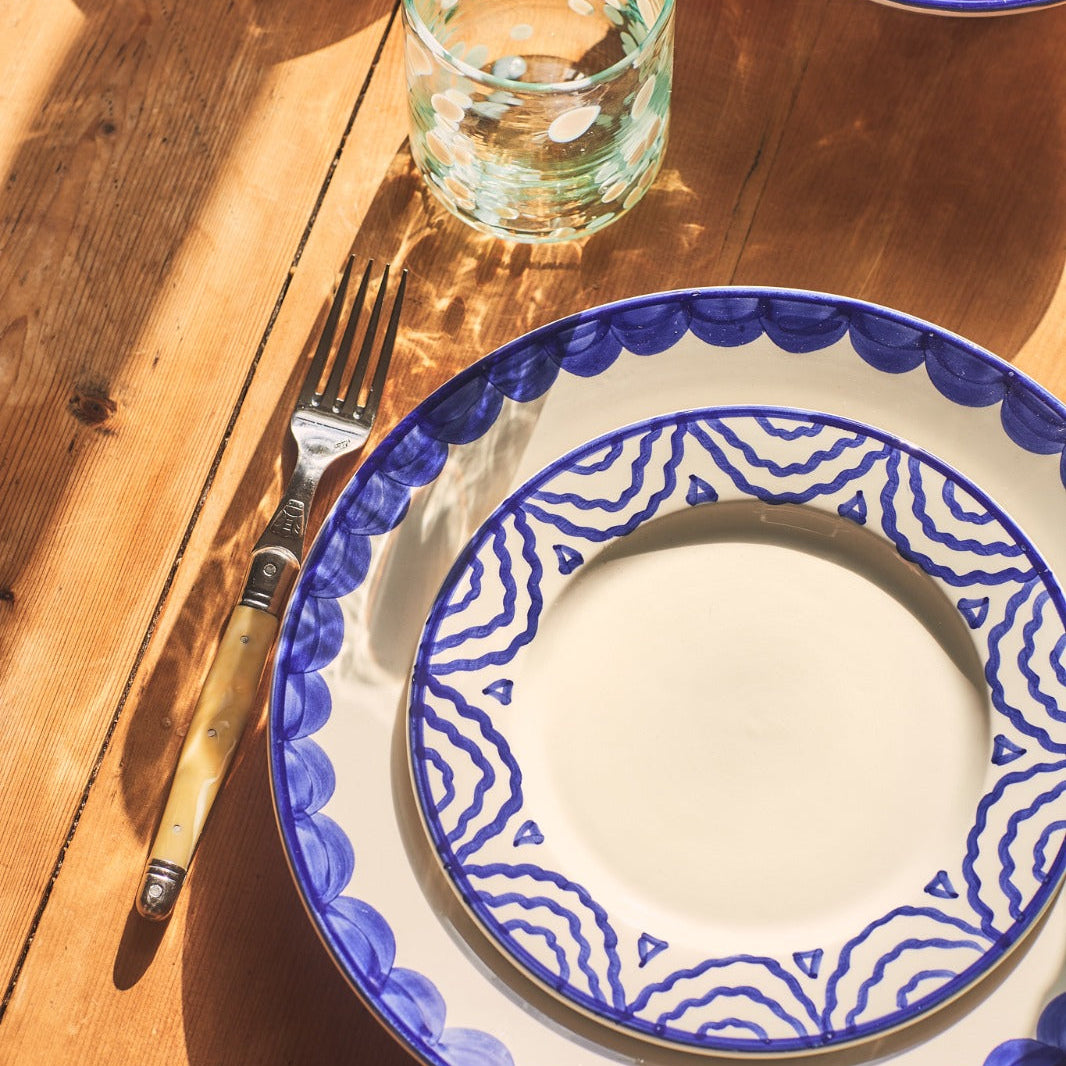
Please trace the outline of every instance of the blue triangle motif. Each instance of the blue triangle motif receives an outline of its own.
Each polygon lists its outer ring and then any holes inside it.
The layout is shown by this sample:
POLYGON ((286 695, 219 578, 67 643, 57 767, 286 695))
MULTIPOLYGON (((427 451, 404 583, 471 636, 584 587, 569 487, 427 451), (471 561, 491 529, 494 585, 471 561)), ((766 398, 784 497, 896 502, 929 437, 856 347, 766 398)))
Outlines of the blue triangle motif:
POLYGON ((985 622, 989 611, 989 597, 979 598, 963 598, 958 601, 957 606, 971 629, 977 629, 985 622))
POLYGON ((553 546, 557 559, 559 572, 566 576, 571 573, 584 562, 583 556, 574 548, 562 544, 558 544, 553 546))
POLYGON ((517 847, 524 845, 538 845, 544 842, 544 836, 535 822, 531 820, 527 820, 518 829, 513 840, 513 846, 517 847))
POLYGON ((837 509, 840 516, 851 520, 861 525, 866 524, 868 509, 863 492, 859 490, 851 499, 840 505, 837 509))
POLYGON ((808 977, 817 978, 819 973, 820 968, 824 953, 821 948, 806 952, 797 952, 793 954, 793 958, 797 965, 808 977))
POLYGON ((505 706, 510 704, 512 700, 513 682, 509 679, 504 678, 490 684, 482 690, 482 694, 490 696, 496 699, 500 704, 505 706))
POLYGON ((648 963, 653 958, 669 947, 668 942, 661 940, 645 933, 640 936, 638 943, 639 966, 642 967, 648 963))
POLYGON ((944 899, 953 899, 958 898, 958 892, 954 887, 946 871, 942 870, 925 886, 925 892, 933 896, 944 899))
POLYGON ((686 504, 693 506, 705 503, 716 502, 719 498, 717 491, 706 481, 695 475, 689 475, 689 486, 686 496, 686 504))
POLYGON ((1005 765, 1016 760, 1026 753, 1026 749, 1019 746, 1000 733, 994 737, 994 749, 992 759, 993 764, 999 766, 1005 765))

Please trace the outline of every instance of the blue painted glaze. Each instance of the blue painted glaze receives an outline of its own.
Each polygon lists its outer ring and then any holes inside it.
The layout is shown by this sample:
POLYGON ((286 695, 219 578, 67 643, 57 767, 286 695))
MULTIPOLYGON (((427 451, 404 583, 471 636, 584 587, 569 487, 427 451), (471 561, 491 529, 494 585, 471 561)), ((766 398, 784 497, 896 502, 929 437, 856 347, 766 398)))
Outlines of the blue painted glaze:
POLYGON ((1006 1041, 993 1050, 985 1061, 984 1066, 1066 1066, 1066 994, 1060 994, 1051 1001, 1042 1013, 1038 1023, 1036 1039, 1020 1038, 1006 1041))

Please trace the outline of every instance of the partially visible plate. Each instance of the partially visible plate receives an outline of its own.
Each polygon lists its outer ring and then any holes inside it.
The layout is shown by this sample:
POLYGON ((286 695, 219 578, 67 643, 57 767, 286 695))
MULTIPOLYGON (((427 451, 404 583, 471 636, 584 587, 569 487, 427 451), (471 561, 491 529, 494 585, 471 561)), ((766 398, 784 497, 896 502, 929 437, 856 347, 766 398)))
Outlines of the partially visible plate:
MULTIPOLYGON (((475 530, 518 488, 562 456, 617 428, 686 409, 754 405, 814 411, 866 424, 935 458, 997 503, 1055 574, 1066 572, 1066 491, 1063 484, 1066 408, 1006 363, 928 323, 856 300, 785 290, 726 288, 658 294, 591 310, 517 339, 460 374, 404 419, 362 466, 338 501, 312 548, 285 618, 276 664, 270 716, 272 780, 281 833, 297 884, 324 943, 356 991, 421 1061, 459 1066, 655 1064, 677 1066, 703 1060, 683 1049, 661 1046, 590 1019, 531 980, 498 950, 458 901, 423 830, 411 783, 405 733, 407 686, 423 624, 443 580, 475 530)), ((1066 909, 1057 907, 1037 930, 959 1000, 871 1043, 825 1055, 825 1063, 898 1062, 906 1066, 981 1063, 997 1043, 1029 1034, 1064 965, 1066 909)), ((1054 731, 1036 732, 1014 769, 1066 766, 1066 751, 1054 731)), ((1024 897, 1039 911, 1063 871, 1061 838, 1042 841, 1038 889, 1024 897)), ((839 1007, 844 1018, 860 1003, 861 989, 839 1007)))
POLYGON ((992 16, 1026 12, 1060 5, 1064 0, 875 0, 885 6, 890 6, 937 14, 957 16, 992 16))
POLYGON ((1066 674, 1062 592, 1034 548, 982 492, 933 458, 868 426, 818 413, 759 407, 678 412, 619 429, 552 463, 492 513, 460 555, 433 605, 413 668, 409 740, 416 790, 433 844, 463 901, 504 951, 546 988, 603 1021, 659 1041, 709 1051, 783 1053, 859 1041, 904 1024, 951 998, 994 965, 1039 916, 1055 882, 1044 875, 1066 832, 1066 784, 1060 764, 1027 758, 1038 735, 1066 749, 1066 722, 1056 708, 1066 674))

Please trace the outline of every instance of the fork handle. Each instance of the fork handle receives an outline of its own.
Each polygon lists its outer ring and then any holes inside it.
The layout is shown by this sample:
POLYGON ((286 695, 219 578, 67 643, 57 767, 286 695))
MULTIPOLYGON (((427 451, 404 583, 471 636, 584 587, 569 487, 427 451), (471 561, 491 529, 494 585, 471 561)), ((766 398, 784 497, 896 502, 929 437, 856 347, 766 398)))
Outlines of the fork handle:
POLYGON ((279 622, 274 614, 240 603, 233 609, 201 691, 181 751, 167 801, 135 901, 141 916, 160 921, 170 915, 181 889, 205 821, 227 771, 254 704, 262 673, 277 633, 279 622))

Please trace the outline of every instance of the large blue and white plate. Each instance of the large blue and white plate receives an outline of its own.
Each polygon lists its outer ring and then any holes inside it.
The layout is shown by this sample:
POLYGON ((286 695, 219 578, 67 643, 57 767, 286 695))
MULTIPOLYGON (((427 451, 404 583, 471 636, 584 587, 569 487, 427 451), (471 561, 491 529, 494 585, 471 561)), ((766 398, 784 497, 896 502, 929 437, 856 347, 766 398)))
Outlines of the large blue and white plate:
POLYGON ((1065 751, 1063 595, 1034 547, 982 491, 928 455, 871 427, 820 413, 761 407, 690 410, 623 427, 551 463, 493 513, 462 552, 434 603, 414 662, 409 739, 415 784, 431 839, 463 901, 500 946, 539 982, 597 1018, 651 1038, 706 1051, 784 1053, 862 1039, 898 1027, 950 998, 992 966, 1043 910, 1066 825, 1066 777, 1049 752, 1065 751))
MULTIPOLYGON (((772 828, 772 848, 731 852, 763 865, 745 879, 750 898, 704 880, 734 912, 717 934, 756 935, 788 973, 782 984, 816 1005, 822 1032, 844 1046, 821 1057, 836 1066, 890 1061, 912 1066, 973 1063, 1013 1064, 1011 1038, 1031 1037, 1066 963, 1066 908, 1048 906, 1062 874, 1065 828, 1048 821, 1034 839, 1028 817, 1013 821, 1000 847, 980 847, 970 863, 967 837, 989 773, 1010 783, 1045 782, 1033 809, 1049 804, 1066 764, 1055 686, 1062 652, 1041 642, 1061 624, 1052 575, 1066 572, 1065 408, 1009 365, 937 327, 863 302, 802 292, 730 288, 663 293, 595 309, 518 338, 456 377, 404 419, 362 466, 335 506, 313 546, 282 626, 270 713, 272 780, 281 833, 299 890, 325 945, 356 990, 420 1061, 458 1066, 655 1064, 681 1066, 707 1058, 577 1010, 508 957, 462 902, 425 831, 411 778, 406 729, 408 685, 425 619, 456 560, 486 519, 540 472, 596 439, 687 410, 763 408, 816 413, 828 425, 852 424, 955 485, 935 506, 993 519, 962 537, 998 525, 995 544, 1020 548, 1047 594, 1041 624, 1011 630, 1003 655, 1030 657, 1035 681, 1022 709, 976 681, 996 625, 992 596, 950 596, 892 568, 875 536, 846 515, 828 514, 835 528, 862 533, 859 548, 810 551, 812 532, 792 516, 783 535, 803 543, 756 542, 779 576, 826 583, 826 602, 841 604, 841 581, 867 596, 850 625, 832 631, 851 651, 835 661, 884 667, 876 687, 852 673, 833 696, 852 713, 818 722, 824 746, 800 730, 796 751, 770 750, 774 769, 790 774, 805 840, 825 841, 821 858, 788 848, 779 822, 715 797, 704 818, 739 841, 754 823, 772 828), (974 905, 970 948, 985 974, 951 1002, 861 1044, 865 1008, 875 1002, 921 1003, 929 990, 971 982, 957 958, 898 981, 896 945, 851 967, 827 946, 844 909, 859 918, 881 883, 887 913, 919 869, 921 906, 952 919, 955 906, 974 905), (908 699, 929 684, 945 684, 946 710, 903 737, 897 720, 914 723, 908 699), (882 799, 866 780, 894 780, 905 766, 914 787, 882 799), (872 734, 868 708, 885 705, 892 707, 872 734), (929 619, 944 618, 946 633, 931 637, 929 619), (768 904, 783 904, 776 923, 766 917, 768 904), (848 884, 866 886, 849 900, 848 884)), ((648 877, 647 846, 676 850, 590 804, 581 818, 531 817, 517 849, 529 853, 570 831, 576 854, 596 860, 621 900, 631 873, 648 877)), ((631 775, 674 787, 659 757, 677 767, 701 746, 649 738, 631 775)), ((553 739, 576 758, 551 785, 563 799, 595 740, 576 720, 553 739)), ((706 921, 680 886, 655 912, 675 920, 670 935, 705 932, 706 921)), ((641 922, 637 971, 668 963, 670 936, 641 922)), ((747 599, 727 590, 738 575, 719 568, 707 607, 738 609, 747 599)), ((756 801, 748 769, 718 752, 716 766, 756 801)), ((738 1003, 735 983, 705 987, 691 998, 738 1003)), ((811 623, 809 648, 824 648, 828 611, 811 623)), ((625 613, 657 625, 654 596, 625 613)), ((702 537, 708 567, 733 547, 702 537)), ((707 1029, 751 1044, 752 1030, 707 1029)), ((864 492, 868 526, 881 501, 864 492)), ((679 1017, 677 1001, 662 1011, 664 1028, 679 1017)), ((773 513, 815 512, 785 503, 773 513)), ((939 938, 936 917, 921 938, 939 938)))

